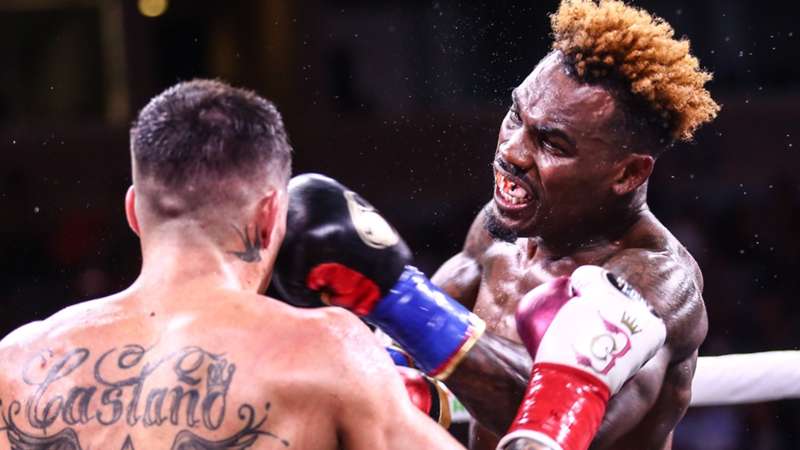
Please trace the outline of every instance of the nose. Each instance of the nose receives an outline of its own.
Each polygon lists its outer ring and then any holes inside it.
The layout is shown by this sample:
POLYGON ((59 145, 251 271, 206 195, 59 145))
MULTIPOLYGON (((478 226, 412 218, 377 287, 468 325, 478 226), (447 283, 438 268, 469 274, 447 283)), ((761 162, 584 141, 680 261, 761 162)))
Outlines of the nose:
POLYGON ((499 155, 502 159, 522 170, 524 172, 528 172, 533 166, 535 162, 533 153, 528 146, 532 143, 528 142, 527 134, 523 127, 520 127, 509 134, 507 139, 501 142, 498 149, 499 155))

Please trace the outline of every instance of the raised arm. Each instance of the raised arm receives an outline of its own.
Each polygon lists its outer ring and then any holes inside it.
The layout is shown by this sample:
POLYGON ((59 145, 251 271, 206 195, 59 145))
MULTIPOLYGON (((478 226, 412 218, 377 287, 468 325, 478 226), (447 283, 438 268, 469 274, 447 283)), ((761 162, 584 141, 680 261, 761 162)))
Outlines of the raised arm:
MULTIPOLYGON (((499 435, 505 432, 513 419, 526 388, 532 365, 532 361, 524 346, 487 331, 446 380, 446 384, 473 416, 483 425, 499 435)), ((469 309, 474 308, 481 279, 481 259, 493 240, 484 227, 485 208, 476 217, 471 226, 461 252, 449 259, 432 277, 432 282, 469 309)))
MULTIPOLYGON (((642 424, 648 429, 647 442, 637 441, 636 448, 647 448, 660 446, 685 412, 691 395, 691 380, 696 359, 696 352, 706 333, 707 321, 700 293, 702 280, 693 267, 685 267, 670 257, 642 249, 634 249, 621 252, 607 262, 604 267, 630 282, 665 320, 667 327, 667 345, 635 375, 610 402, 601 427, 594 441, 593 448, 605 448, 621 439, 637 425, 642 424)), ((486 332, 445 382, 480 424, 499 436, 507 430, 527 386, 531 365, 531 359, 524 347, 486 332)))
POLYGON ((524 346, 486 331, 445 382, 448 387, 470 413, 475 420, 498 436, 506 432, 514 417, 527 387, 532 367, 532 360, 524 346))
MULTIPOLYGON (((526 388, 532 365, 532 361, 524 346, 487 331, 446 380, 447 386, 478 421, 499 435, 505 432, 513 419, 526 388)), ((482 270, 481 261, 486 249, 492 244, 492 238, 484 227, 485 208, 476 217, 471 226, 461 252, 449 259, 432 277, 432 282, 467 308, 474 309, 480 283, 482 270)))
POLYGON ((701 294, 702 288, 702 277, 694 264, 689 264, 672 256, 641 249, 632 249, 621 252, 606 262, 605 267, 628 281, 637 288, 662 318, 667 326, 667 343, 652 360, 611 400, 600 430, 594 442, 593 448, 602 449, 619 440, 639 424, 648 432, 627 437, 636 440, 635 446, 642 449, 660 448, 688 408, 691 397, 691 383, 697 359, 697 350, 707 334, 707 318, 701 294))

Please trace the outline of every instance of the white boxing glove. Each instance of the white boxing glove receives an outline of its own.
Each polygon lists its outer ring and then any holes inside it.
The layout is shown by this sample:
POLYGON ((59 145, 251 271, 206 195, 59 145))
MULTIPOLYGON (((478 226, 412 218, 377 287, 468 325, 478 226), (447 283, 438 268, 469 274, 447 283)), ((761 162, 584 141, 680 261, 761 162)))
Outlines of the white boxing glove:
POLYGON ((620 278, 599 266, 581 266, 570 276, 570 288, 574 297, 561 308, 545 333, 535 358, 535 363, 552 363, 578 368, 600 379, 609 389, 611 395, 616 394, 625 382, 641 368, 663 346, 666 336, 666 329, 663 321, 654 314, 650 307, 637 291, 620 278))
POLYGON ((624 281, 599 266, 581 266, 569 278, 563 277, 537 287, 521 300, 517 314, 517 326, 519 334, 529 351, 535 354, 531 378, 524 398, 508 434, 502 438, 497 448, 501 450, 509 448, 518 440, 537 443, 551 449, 566 450, 587 450, 599 427, 610 396, 618 392, 626 381, 632 376, 663 346, 666 336, 666 327, 639 294, 624 281), (559 309, 548 325, 554 307, 559 309))

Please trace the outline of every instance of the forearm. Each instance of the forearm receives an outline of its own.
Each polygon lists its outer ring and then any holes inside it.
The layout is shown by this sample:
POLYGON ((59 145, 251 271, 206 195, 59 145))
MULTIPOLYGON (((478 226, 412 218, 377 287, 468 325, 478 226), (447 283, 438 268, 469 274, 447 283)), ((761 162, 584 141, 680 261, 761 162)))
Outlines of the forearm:
POLYGON ((532 361, 525 347, 491 333, 487 331, 444 382, 477 421, 499 436, 506 432, 514 418, 527 387, 532 365, 532 361))
POLYGON ((591 450, 602 450, 608 448, 636 427, 647 414, 655 401, 655 397, 658 395, 657 390, 661 382, 657 373, 653 373, 648 366, 646 367, 636 376, 617 394, 611 398, 600 427, 592 443, 591 450), (655 388, 656 392, 652 392, 655 388))
POLYGON ((633 447, 643 449, 662 448, 669 435, 685 412, 690 395, 689 386, 693 369, 692 359, 669 366, 669 352, 664 350, 651 359, 610 401, 600 428, 593 441, 591 450, 600 450, 610 448, 628 448, 633 447))

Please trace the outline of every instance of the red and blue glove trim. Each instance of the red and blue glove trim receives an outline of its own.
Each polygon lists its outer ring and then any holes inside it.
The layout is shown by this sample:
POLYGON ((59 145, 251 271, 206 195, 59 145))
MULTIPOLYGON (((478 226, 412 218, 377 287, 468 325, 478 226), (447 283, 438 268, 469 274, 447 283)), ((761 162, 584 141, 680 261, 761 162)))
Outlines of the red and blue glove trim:
POLYGON ((485 330, 485 323, 473 313, 432 284, 426 276, 413 266, 406 266, 398 281, 364 318, 380 328, 412 356, 415 364, 430 376, 442 380, 449 375, 477 341, 485 330))
POLYGON ((413 360, 409 354, 403 350, 393 346, 386 346, 385 349, 392 359, 395 365, 405 367, 411 368, 415 368, 413 360))

